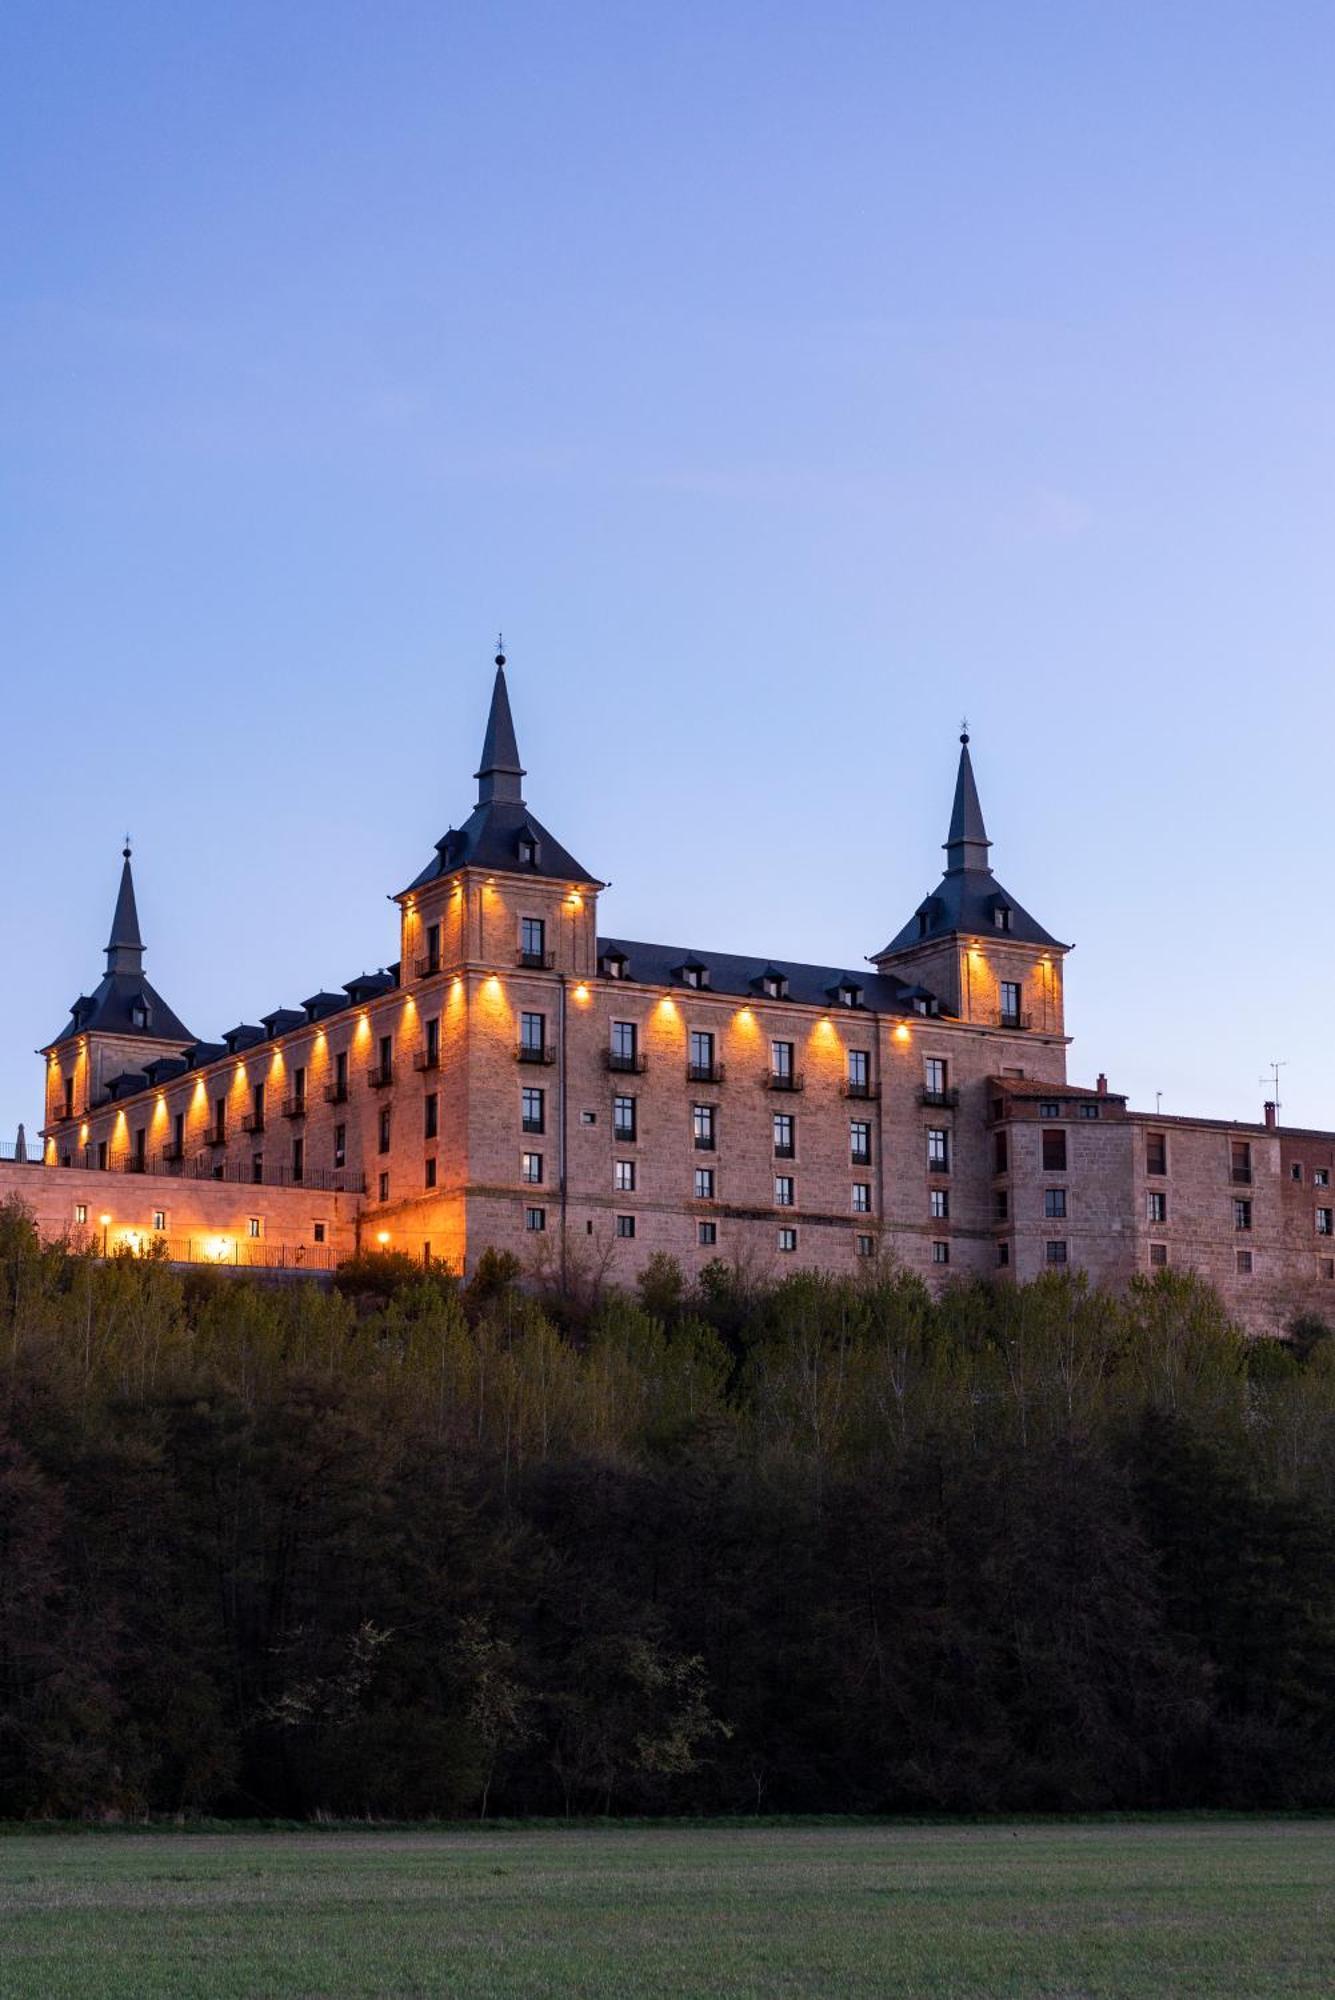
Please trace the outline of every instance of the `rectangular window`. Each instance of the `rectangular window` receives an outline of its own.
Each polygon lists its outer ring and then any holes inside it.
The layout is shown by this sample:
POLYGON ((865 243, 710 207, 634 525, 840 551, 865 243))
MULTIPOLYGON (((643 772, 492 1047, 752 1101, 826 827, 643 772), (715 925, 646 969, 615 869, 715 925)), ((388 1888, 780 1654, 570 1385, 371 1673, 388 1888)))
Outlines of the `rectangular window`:
POLYGON ((1041 1119, 1055 1119, 1060 1116, 1061 1106, 1059 1102, 1054 1100, 1045 1100, 1039 1103, 1038 1114, 1041 1119))
POLYGON ((871 1213, 871 1187, 869 1183, 859 1182, 852 1184, 851 1197, 853 1213, 866 1214, 871 1213))
POLYGON ((692 1122, 694 1145, 697 1150, 714 1150, 716 1125, 715 1107, 707 1104, 695 1104, 692 1113, 692 1122))
POLYGON ((1252 1203, 1250 1199, 1244 1198, 1236 1198, 1233 1203, 1234 1231, 1250 1231, 1252 1227, 1252 1203))
POLYGON ((306 1100, 307 1068, 303 1065, 294 1068, 292 1072, 292 1107, 297 1110, 304 1110, 306 1100))
POLYGON ((1000 1009, 1001 1025, 1005 1027, 1019 1027, 1021 1023, 1021 986, 1018 982, 1002 981, 1000 985, 1000 1009))
POLYGON ((521 1156, 521 1178, 525 1183, 540 1184, 543 1180, 543 1155, 539 1152, 523 1152, 521 1156))
POLYGON ((297 1137, 292 1140, 291 1161, 291 1177, 294 1184, 300 1184, 304 1177, 305 1142, 303 1137, 297 1137))
POLYGON ((948 1265, 950 1261, 950 1246, 948 1241, 939 1239, 932 1242, 932 1263, 936 1266, 948 1265))
POLYGON ((633 1214, 617 1214, 615 1221, 617 1238, 633 1238, 635 1234, 635 1218, 633 1214))
POLYGON ((791 1159, 795 1157, 795 1118, 790 1114, 774 1114, 772 1121, 773 1147, 776 1157, 791 1159))
POLYGON ((333 1151, 334 1165, 337 1170, 346 1167, 346 1124, 339 1124, 334 1127, 333 1142, 333 1151))
POLYGON ((258 1240, 261 1235, 261 1219, 257 1217, 249 1217, 247 1226, 249 1239, 258 1240))
POLYGON ((790 1041, 774 1039, 771 1043, 771 1068, 773 1077, 778 1080, 790 1081, 794 1074, 794 1044, 790 1041))
POLYGON ((869 1090, 869 1052, 859 1049, 848 1049, 847 1054, 847 1085, 850 1095, 861 1096, 867 1095, 869 1090))
POLYGON ((378 1122, 378 1149, 381 1154, 386 1154, 390 1151, 391 1133, 391 1114, 389 1106, 385 1106, 380 1110, 378 1122))
POLYGON ((947 1089, 948 1066, 945 1059, 927 1056, 924 1060, 924 1087, 929 1097, 937 1099, 944 1097, 947 1089))
POLYGON ((86 1225, 88 1221, 88 1207, 86 1203, 76 1203, 74 1210, 74 1218, 76 1225, 86 1225))
POLYGON ((1149 1260, 1151 1267, 1158 1268, 1168 1266, 1168 1246, 1164 1243, 1150 1243, 1149 1248, 1149 1260))
POLYGON ((1042 1159, 1042 1168, 1045 1173, 1057 1172, 1064 1173, 1067 1169, 1067 1135, 1063 1130, 1043 1132, 1041 1149, 1042 1159))
POLYGON ((1330 1185, 1329 1169, 1323 1168, 1314 1168, 1312 1175, 1312 1183, 1314 1187, 1326 1188, 1330 1185))
POLYGON ((108 1142, 104 1139, 97 1141, 97 1166, 99 1170, 106 1171, 108 1163, 108 1142))
POLYGON ((1147 1222, 1152 1225, 1165 1223, 1167 1219, 1167 1199, 1165 1191, 1151 1190, 1147 1194, 1147 1222))
POLYGON ((1065 1266, 1068 1261, 1068 1246, 1065 1240, 1049 1240, 1045 1247, 1045 1260, 1048 1265, 1057 1266, 1065 1266))
POLYGON ((859 1234, 856 1239, 856 1250, 859 1257, 871 1257, 874 1253, 874 1238, 867 1234, 859 1234))
POLYGON ((63 1079, 64 1105, 64 1116, 71 1119, 74 1114, 74 1095, 75 1081, 73 1075, 65 1075, 63 1079))
POLYGON ((695 1200, 713 1200, 715 1190, 715 1175, 713 1169, 696 1168, 694 1172, 693 1184, 695 1200))
POLYGON ((221 1096, 214 1100, 213 1110, 214 1114, 212 1130, 214 1139, 219 1142, 225 1140, 226 1134, 226 1098, 221 1096))
POLYGON ((853 1164, 869 1164, 871 1159, 871 1126, 868 1121, 854 1120, 850 1122, 850 1157, 853 1164))
POLYGON ((637 1028, 635 1023, 627 1021, 612 1021, 610 1032, 609 1066, 614 1070, 633 1071, 637 1068, 637 1028))
POLYGON ((717 1225, 712 1221, 699 1221, 697 1225, 697 1242, 702 1247, 711 1247, 715 1245, 717 1240, 717 1225))
POLYGON ((153 1211, 152 1222, 152 1229, 158 1233, 164 1233, 167 1227, 167 1212, 159 1209, 153 1211))
POLYGON ((774 1202, 776 1206, 789 1207, 794 1206, 794 1179, 790 1176, 780 1175, 774 1177, 774 1202))
POLYGON ((263 1180, 263 1154, 258 1152, 251 1155, 251 1181, 256 1184, 261 1184, 263 1180))
POLYGON ((777 1233, 777 1249, 783 1253, 791 1253, 797 1250, 797 1229, 790 1227, 781 1227, 777 1233))
POLYGON ((1252 1179, 1251 1147, 1249 1142, 1234 1140, 1231 1144, 1230 1160, 1232 1181, 1239 1184, 1249 1184, 1252 1179))
POLYGON ((689 1037, 689 1080, 710 1081, 715 1078, 715 1039, 712 1032, 692 1030, 689 1037))
POLYGON ((376 1075, 378 1082, 383 1085, 392 1081, 393 1073, 393 1035, 382 1035, 378 1040, 376 1075))
POLYGON ((523 1133, 541 1135, 545 1128, 545 1091, 539 1087, 524 1087, 521 1092, 521 1124, 523 1133))
POLYGON ((440 1053, 440 1017, 431 1017, 425 1023, 424 1061, 428 1069, 438 1068, 440 1053))
POLYGON ((546 1212, 544 1207, 527 1207, 525 1211, 525 1229, 529 1232, 541 1232, 545 1230, 546 1222, 546 1212))
POLYGON ((1145 1162, 1147 1175, 1165 1175, 1167 1171, 1167 1143, 1166 1134, 1159 1132, 1147 1132, 1145 1136, 1145 1162))
POLYGON ((426 926, 425 935, 425 957, 422 969, 423 977, 439 971, 441 963, 441 927, 439 921, 426 926))
POLYGON ((949 1135, 945 1128, 928 1128, 926 1134, 927 1163, 929 1172, 938 1173, 945 1173, 949 1171, 949 1135))
POLYGON ((949 1218, 949 1190, 935 1189, 929 1192, 929 1216, 933 1219, 944 1220, 949 1218))
POLYGON ((262 1132, 264 1128, 265 1098, 265 1084, 261 1082, 252 1086, 251 1101, 251 1131, 262 1132))
POLYGON ((637 1135, 637 1103, 634 1096, 618 1095, 613 1098, 613 1137, 622 1142, 635 1142, 637 1135))
POLYGON ((546 960, 545 923, 541 918, 523 917, 520 926, 521 934, 520 945, 521 963, 527 967, 542 968, 546 960))
POLYGON ((999 1268, 1009 1267, 1010 1257, 1010 1248, 1009 1243, 1003 1240, 996 1243, 996 1263, 999 1268))
POLYGON ((995 1222, 1006 1222, 1009 1218, 1009 1198, 1007 1190, 994 1190, 993 1195, 993 1218, 995 1222))
POLYGON ((318 1220, 313 1223, 313 1242, 318 1245, 324 1244, 327 1239, 327 1223, 322 1220, 318 1220))
POLYGON ((133 1157, 135 1166, 138 1171, 143 1172, 146 1166, 146 1147, 147 1133, 146 1128, 140 1127, 135 1130, 133 1144, 133 1157))
POLYGON ((1332 1233, 1332 1225, 1335 1211, 1328 1207, 1320 1207, 1315 1210, 1315 1220, 1316 1234, 1329 1237, 1332 1233))
MULTIPOLYGON (((433 1092, 424 1097, 424 1138, 430 1140, 438 1137, 439 1121, 439 1105, 438 1094, 433 1092)), ((341 1130, 345 1128, 335 1128, 341 1130)))
POLYGON ((1008 1141, 1006 1132, 999 1132, 994 1135, 993 1150, 993 1172, 999 1174, 1005 1174, 1008 1170, 1008 1141))
POLYGON ((1320 1262, 1320 1275, 1323 1280, 1335 1280, 1335 1259, 1323 1258, 1320 1262))
POLYGON ((388 1201, 390 1192, 390 1177, 388 1172, 381 1172, 378 1178, 378 1199, 383 1202, 388 1201))
POLYGON ((635 1162, 630 1160, 616 1160, 614 1164, 614 1190, 618 1192, 633 1192, 636 1184, 635 1162))
POLYGON ((435 1188, 437 1184, 437 1160, 434 1155, 426 1159, 424 1165, 424 1184, 426 1188, 431 1189, 435 1188))
POLYGON ((1089 1120, 1097 1120, 1100 1116, 1100 1106, 1095 1100, 1084 1100, 1077 1103, 1076 1109, 1078 1117, 1089 1120))
POLYGON ((545 1016, 542 1012, 522 1011, 520 1019, 521 1026, 520 1041, 521 1052, 527 1056, 541 1058, 545 1050, 545 1016))
POLYGON ((1253 1267, 1253 1253, 1248 1250, 1240 1250, 1235 1253, 1235 1263, 1237 1273, 1242 1275, 1251 1274, 1253 1267))
POLYGON ((1044 1191, 1044 1216, 1048 1219, 1065 1219, 1067 1214, 1067 1191, 1063 1188, 1049 1188, 1044 1191))

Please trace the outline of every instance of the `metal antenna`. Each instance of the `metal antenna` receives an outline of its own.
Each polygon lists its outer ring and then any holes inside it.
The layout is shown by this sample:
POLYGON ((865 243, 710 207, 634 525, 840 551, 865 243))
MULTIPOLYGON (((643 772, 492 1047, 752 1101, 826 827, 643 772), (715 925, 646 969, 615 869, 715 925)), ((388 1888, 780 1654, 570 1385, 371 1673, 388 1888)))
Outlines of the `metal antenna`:
POLYGON ((1282 1105, 1279 1092, 1279 1071, 1288 1065, 1287 1061, 1273 1060, 1269 1066, 1269 1074, 1259 1079, 1261 1086, 1272 1091, 1271 1100, 1274 1104, 1277 1114, 1282 1105))
POLYGON ((1161 1104, 1163 1094, 1161 1090, 1155 1090, 1156 1117, 1160 1114, 1161 1104))

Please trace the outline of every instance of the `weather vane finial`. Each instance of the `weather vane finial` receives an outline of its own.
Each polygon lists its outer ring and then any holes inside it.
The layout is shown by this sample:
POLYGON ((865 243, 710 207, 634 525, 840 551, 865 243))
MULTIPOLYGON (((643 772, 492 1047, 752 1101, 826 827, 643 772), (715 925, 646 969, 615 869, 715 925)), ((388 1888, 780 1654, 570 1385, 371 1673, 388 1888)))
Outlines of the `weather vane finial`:
POLYGON ((504 651, 503 634, 498 631, 497 646, 497 650, 495 659, 495 663, 498 668, 504 667, 506 660, 504 651))
POLYGON ((128 861, 131 857, 131 833, 127 830, 124 837, 123 858, 128 861))
POLYGON ((969 733, 969 727, 967 715, 961 717, 960 728, 961 733, 960 738, 961 744, 967 746, 970 740, 969 733))

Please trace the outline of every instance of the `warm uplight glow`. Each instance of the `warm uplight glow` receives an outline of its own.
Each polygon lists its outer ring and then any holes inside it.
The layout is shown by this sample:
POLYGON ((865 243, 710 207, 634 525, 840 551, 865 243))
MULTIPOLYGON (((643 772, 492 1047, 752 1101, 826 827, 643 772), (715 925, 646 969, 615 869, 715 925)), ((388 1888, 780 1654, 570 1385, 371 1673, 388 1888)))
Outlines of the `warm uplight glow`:
POLYGON ((382 1248, 388 1245, 391 1239, 390 1234, 387 1230, 382 1230, 377 1232, 376 1241, 382 1248))
POLYGON ((586 984, 580 983, 574 989, 574 997, 579 1003, 587 1002, 589 998, 589 990, 586 984))
POLYGON ((110 1215, 105 1213, 99 1216, 99 1223, 104 1228, 108 1227, 112 1219, 110 1215))
POLYGON ((897 1042, 906 1043, 910 1040, 910 1031, 907 1025, 901 1023, 894 1029, 894 1038, 897 1042))
POLYGON ((89 1125, 85 1122, 81 1124, 79 1132, 79 1142, 86 1145, 89 1141, 90 1131, 89 1125))
POLYGON ((208 1240, 206 1246, 208 1254, 216 1261, 221 1261, 229 1255, 232 1247, 229 1239, 221 1236, 216 1236, 208 1240))
POLYGON ((485 991, 490 995, 498 995, 501 990, 501 983, 498 977, 493 974, 485 981, 485 991))
POLYGON ((583 907, 583 899, 579 892, 571 891, 567 899, 568 903, 573 910, 577 910, 583 907))
POLYGON ((676 1005, 671 996, 665 995, 659 1002, 659 1011, 670 1014, 675 1014, 677 1010, 676 1005))

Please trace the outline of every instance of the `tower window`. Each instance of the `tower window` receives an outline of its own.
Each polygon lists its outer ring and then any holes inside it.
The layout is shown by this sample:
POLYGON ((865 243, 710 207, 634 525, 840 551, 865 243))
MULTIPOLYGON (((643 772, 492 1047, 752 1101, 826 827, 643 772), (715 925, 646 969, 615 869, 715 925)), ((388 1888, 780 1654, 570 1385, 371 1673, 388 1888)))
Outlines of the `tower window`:
POLYGON ((1013 924, 1013 909, 1009 906, 1001 903, 994 905, 993 914, 994 927, 999 931, 1008 932, 1012 930, 1013 924))
POLYGON ((1147 1221, 1151 1224, 1161 1224, 1167 1221, 1167 1194, 1160 1190, 1150 1190, 1147 1194, 1147 1221))
POLYGON ((932 1263, 936 1266, 944 1266, 950 1263, 950 1245, 948 1241, 939 1239, 932 1242, 932 1263))
POLYGON ((633 1238, 635 1234, 635 1218, 633 1214, 617 1214, 615 1221, 616 1233, 617 1237, 622 1239, 633 1238))
POLYGON ((1068 1262, 1068 1246, 1066 1240, 1048 1240, 1045 1246, 1045 1260, 1048 1265, 1059 1267, 1065 1266, 1068 1262))
POLYGON ((1021 986, 1018 982, 1002 981, 1000 985, 1000 1023, 1003 1027, 1020 1028, 1023 1024, 1021 1009, 1021 986))
POLYGON ((797 1248, 797 1229, 790 1227, 783 1227, 777 1231, 777 1247, 779 1251, 786 1254, 795 1252, 797 1248))
POLYGON ((1067 1214, 1067 1191, 1063 1188, 1049 1188, 1044 1191, 1044 1216, 1048 1219, 1065 1219, 1067 1214))

